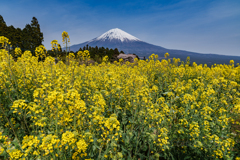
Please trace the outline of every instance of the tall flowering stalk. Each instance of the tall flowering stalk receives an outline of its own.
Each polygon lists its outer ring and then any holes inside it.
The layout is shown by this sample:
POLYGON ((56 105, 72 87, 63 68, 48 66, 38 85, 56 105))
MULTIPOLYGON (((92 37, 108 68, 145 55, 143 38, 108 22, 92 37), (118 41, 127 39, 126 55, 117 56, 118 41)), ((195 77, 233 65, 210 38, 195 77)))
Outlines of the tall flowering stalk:
POLYGON ((62 40, 63 44, 66 44, 66 60, 67 58, 67 44, 70 43, 70 39, 68 33, 65 31, 63 31, 62 36, 62 40))
POLYGON ((52 47, 52 51, 57 50, 58 50, 58 40, 52 40, 51 43, 52 47))
POLYGON ((60 46, 58 42, 58 40, 52 40, 51 44, 52 46, 52 51, 55 52, 56 50, 57 54, 59 50, 60 52, 60 46))

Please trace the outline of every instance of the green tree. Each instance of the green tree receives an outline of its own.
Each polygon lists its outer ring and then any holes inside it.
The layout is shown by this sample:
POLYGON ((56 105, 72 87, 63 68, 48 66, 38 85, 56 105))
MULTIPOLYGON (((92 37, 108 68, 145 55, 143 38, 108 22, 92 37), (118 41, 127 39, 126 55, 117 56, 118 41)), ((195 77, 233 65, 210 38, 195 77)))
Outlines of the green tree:
POLYGON ((6 23, 1 15, 0 16, 0 25, 2 23, 6 25, 6 23))
POLYGON ((114 54, 117 55, 115 54, 119 55, 119 52, 117 48, 114 49, 114 54))
POLYGON ((31 23, 32 24, 27 24, 23 30, 22 31, 21 45, 23 48, 23 50, 28 50, 32 51, 32 52, 34 56, 34 52, 35 48, 42 44, 43 38, 43 34, 40 29, 40 26, 36 17, 33 17, 31 23))
POLYGON ((111 48, 108 52, 107 54, 110 55, 114 55, 114 50, 111 48))
POLYGON ((15 37, 16 35, 16 28, 15 30, 14 26, 11 25, 11 26, 6 27, 8 28, 7 31, 7 36, 6 36, 9 40, 10 41, 12 46, 15 48, 17 44, 17 41, 15 37))
POLYGON ((35 48, 39 46, 40 45, 42 45, 43 39, 43 34, 40 29, 40 26, 36 17, 33 17, 31 22, 31 26, 32 30, 31 29, 32 44, 33 46, 31 47, 35 48))
POLYGON ((0 36, 4 36, 8 38, 11 43, 11 44, 14 50, 17 47, 21 47, 22 49, 21 40, 22 34, 22 30, 19 28, 14 28, 14 26, 10 25, 12 26, 7 26, 2 16, 0 14, 0 36))
POLYGON ((7 37, 6 33, 7 31, 7 26, 2 16, 0 14, 0 36, 4 36, 7 37))
POLYGON ((22 38, 23 50, 28 50, 32 51, 33 54, 34 52, 34 51, 36 47, 34 49, 33 42, 31 34, 32 32, 32 28, 28 23, 23 30, 22 33, 22 38))
POLYGON ((14 46, 14 48, 19 47, 22 49, 23 48, 22 41, 22 30, 19 28, 18 27, 15 31, 15 34, 16 46, 14 46))
POLYGON ((22 30, 19 28, 14 28, 14 26, 7 26, 6 23, 1 15, 0 16, 0 36, 4 36, 8 38, 12 45, 13 49, 17 47, 19 47, 23 50, 22 51, 28 50, 32 51, 33 55, 34 55, 35 48, 42 44, 43 38, 43 34, 40 29, 40 26, 36 17, 33 17, 31 23, 32 24, 26 24, 25 28, 22 30))

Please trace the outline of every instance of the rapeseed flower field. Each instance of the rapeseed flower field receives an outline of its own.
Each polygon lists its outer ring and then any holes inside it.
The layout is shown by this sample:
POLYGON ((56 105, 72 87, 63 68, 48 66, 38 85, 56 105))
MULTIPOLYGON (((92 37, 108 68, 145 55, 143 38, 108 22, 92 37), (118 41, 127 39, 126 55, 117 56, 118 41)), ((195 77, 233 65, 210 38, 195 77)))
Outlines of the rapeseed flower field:
MULTIPOLYGON (((66 64, 61 61, 56 64, 53 57, 46 56, 45 46, 39 46, 36 51, 38 57, 33 56, 30 51, 21 52, 19 48, 14 49, 19 58, 15 62, 6 48, 0 51, 0 157, 4 159, 20 159, 24 160, 39 159, 149 159, 240 159, 239 130, 240 100, 240 66, 234 67, 234 61, 230 61, 230 65, 215 65, 210 68, 204 65, 194 63, 191 67, 186 63, 180 62, 180 59, 168 60, 169 53, 165 54, 167 59, 157 60, 158 56, 153 54, 145 61, 135 59, 134 63, 125 63, 121 60, 112 64, 108 62, 108 57, 104 57, 102 64, 88 65, 79 65, 79 61, 89 59, 89 51, 79 52, 76 56, 72 54, 67 55, 68 63, 66 64), (40 57, 46 60, 38 61, 40 57)), ((2 38, 4 48, 10 43, 6 39, 2 38)), ((67 44, 69 36, 64 32, 64 40, 67 44)), ((59 48, 55 39, 53 48, 59 48)))

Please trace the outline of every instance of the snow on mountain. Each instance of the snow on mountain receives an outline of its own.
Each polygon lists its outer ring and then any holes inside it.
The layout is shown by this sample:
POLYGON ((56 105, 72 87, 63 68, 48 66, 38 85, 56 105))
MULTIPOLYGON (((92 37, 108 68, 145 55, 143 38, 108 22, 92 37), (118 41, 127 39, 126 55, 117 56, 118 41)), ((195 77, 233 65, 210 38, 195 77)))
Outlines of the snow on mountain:
POLYGON ((95 39, 96 40, 100 40, 104 41, 108 40, 112 41, 110 40, 117 40, 115 39, 122 41, 120 42, 129 41, 140 41, 139 39, 131 35, 126 32, 122 31, 121 29, 115 28, 116 29, 112 29, 106 32, 100 36, 95 39))
POLYGON ((146 43, 124 31, 118 28, 114 28, 95 38, 89 41, 79 44, 73 45, 70 47, 72 52, 73 51, 75 52, 81 48, 82 47, 87 45, 93 47, 97 46, 100 47, 108 47, 109 49, 113 48, 112 49, 118 48, 119 51, 124 51, 124 53, 146 53, 150 54, 157 50, 160 51, 164 52, 166 51, 165 48, 146 43))

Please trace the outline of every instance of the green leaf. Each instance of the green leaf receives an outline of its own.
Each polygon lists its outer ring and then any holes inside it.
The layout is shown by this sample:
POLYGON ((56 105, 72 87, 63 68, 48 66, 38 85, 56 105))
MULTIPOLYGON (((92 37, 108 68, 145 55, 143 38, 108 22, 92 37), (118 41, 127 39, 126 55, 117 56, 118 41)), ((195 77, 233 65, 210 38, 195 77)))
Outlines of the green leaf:
POLYGON ((15 128, 17 128, 21 126, 19 125, 21 124, 17 123, 15 124, 15 128))
POLYGON ((191 159, 191 156, 188 156, 184 158, 184 160, 191 159))
POLYGON ((121 148, 124 152, 128 152, 122 145, 121 148))
POLYGON ((18 148, 20 147, 18 143, 18 141, 16 137, 15 137, 13 141, 10 143, 14 144, 15 147, 18 148))
POLYGON ((93 151, 95 151, 97 147, 94 145, 93 146, 93 151))
POLYGON ((170 92, 165 92, 161 94, 166 95, 170 92))

